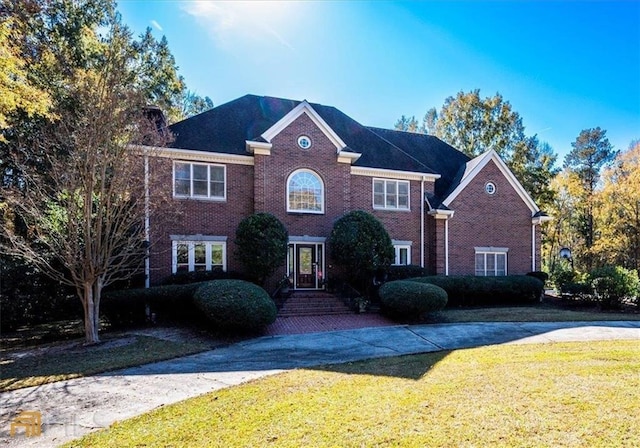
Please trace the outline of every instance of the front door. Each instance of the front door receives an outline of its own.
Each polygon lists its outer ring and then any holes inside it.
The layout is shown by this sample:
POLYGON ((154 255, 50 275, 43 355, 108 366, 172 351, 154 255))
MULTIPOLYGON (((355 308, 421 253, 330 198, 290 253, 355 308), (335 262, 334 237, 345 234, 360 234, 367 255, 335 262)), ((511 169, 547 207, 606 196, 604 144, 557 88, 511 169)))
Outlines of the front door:
POLYGON ((315 245, 296 245, 297 250, 296 283, 296 288, 316 288, 315 279, 316 257, 315 245))

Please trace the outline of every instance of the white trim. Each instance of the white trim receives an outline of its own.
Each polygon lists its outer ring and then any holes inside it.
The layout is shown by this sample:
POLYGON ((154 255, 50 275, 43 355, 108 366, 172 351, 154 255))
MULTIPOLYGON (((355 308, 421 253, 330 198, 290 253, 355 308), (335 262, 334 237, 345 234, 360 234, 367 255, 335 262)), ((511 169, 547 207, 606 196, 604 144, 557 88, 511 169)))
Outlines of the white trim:
POLYGON ((324 181, 320 175, 316 171, 306 168, 300 168, 302 169, 297 169, 290 173, 286 181, 286 211, 289 213, 312 214, 325 214, 326 190, 324 181), (316 177, 319 181, 321 185, 321 210, 317 211, 313 210, 306 210, 290 209, 290 182, 293 176, 300 173, 308 173, 316 177))
POLYGON ((551 221, 553 220, 553 217, 549 216, 538 216, 532 218, 532 224, 536 225, 551 221))
POLYGON ((536 271, 536 223, 532 224, 532 272, 536 271))
POLYGON ((357 153, 346 151, 339 150, 338 153, 338 160, 337 158, 338 163, 342 163, 351 164, 355 163, 361 156, 362 155, 361 153, 357 153))
MULTIPOLYGON (((421 231, 420 254, 420 266, 424 269, 424 245, 425 235, 424 237, 425 229, 425 217, 424 208, 425 200, 421 200, 421 215, 420 213, 421 220, 421 231)), ((421 182, 421 198, 425 199, 424 186, 424 179, 421 182)))
POLYGON ((272 145, 271 143, 246 140, 245 144, 246 144, 246 151, 255 155, 264 155, 269 156, 271 153, 272 145))
POLYGON ((504 255, 504 276, 508 276, 508 253, 509 249, 501 247, 475 247, 474 256, 474 275, 478 276, 475 265, 476 261, 475 259, 478 254, 484 254, 484 276, 497 276, 497 255, 504 255), (487 275, 487 258, 488 254, 494 256, 494 271, 492 275, 487 275))
POLYGON ((326 241, 326 237, 315 237, 306 235, 304 236, 289 236, 289 244, 298 243, 325 243, 326 241))
POLYGON ((296 236, 290 236, 287 247, 286 274, 292 282, 293 290, 323 290, 325 288, 322 282, 327 280, 326 261, 327 257, 325 241, 326 237, 296 236), (316 269, 314 274, 315 278, 315 286, 310 288, 299 288, 297 285, 297 267, 298 245, 307 246, 313 246, 315 251, 316 263, 315 262, 316 269), (322 262, 319 266, 317 262, 319 248, 321 249, 322 255, 322 262), (289 249, 293 247, 293 259, 291 259, 289 249), (322 276, 320 280, 318 276, 319 271, 322 276), (293 270, 289 270, 291 265, 293 265, 293 270))
POLYGON ((205 244, 205 270, 209 271, 213 270, 211 254, 211 247, 216 246, 222 246, 222 270, 227 271, 227 247, 226 236, 224 240, 212 240, 204 239, 209 237, 195 235, 196 239, 172 240, 172 273, 177 273, 178 264, 177 259, 177 249, 178 245, 183 244, 188 246, 188 272, 195 271, 195 244, 205 244))
POLYGON ((532 212, 533 215, 540 210, 531 197, 526 191, 515 177, 511 171, 502 160, 495 150, 490 150, 466 163, 465 171, 459 184, 449 196, 442 202, 445 206, 449 206, 453 201, 481 171, 490 161, 493 161, 510 184, 532 212))
POLYGON ((382 178, 372 178, 372 208, 375 210, 398 211, 411 211, 411 183, 406 180, 402 180, 382 178), (390 182, 396 182, 396 207, 390 207, 386 205, 387 189, 387 184, 390 182), (375 185, 376 181, 384 182, 384 196, 385 204, 384 206, 376 205, 375 202, 375 185), (407 208, 398 206, 399 191, 399 187, 400 183, 407 185, 407 208))
POLYGON ((400 251, 406 248, 407 254, 407 265, 412 264, 411 255, 412 241, 393 241, 392 239, 394 250, 394 261, 393 265, 398 266, 403 266, 403 264, 399 263, 400 259, 400 251))
POLYGON ((357 166, 351 166, 351 174, 354 175, 395 179, 421 181, 429 181, 433 182, 437 179, 441 177, 439 174, 423 173, 377 168, 373 168, 357 166))
POLYGON ((509 251, 509 248, 503 247, 496 247, 490 246, 488 247, 474 247, 474 250, 477 252, 499 253, 505 252, 505 253, 509 251))
POLYGON ((329 126, 311 106, 306 100, 304 100, 261 135, 265 140, 269 142, 277 135, 304 113, 310 118, 319 129, 323 132, 336 148, 336 153, 347 146, 344 142, 329 126))
POLYGON ((445 234, 445 249, 444 247, 445 253, 445 276, 449 276, 449 228, 448 224, 449 220, 447 218, 445 221, 445 230, 444 228, 445 234))
POLYGON ((251 156, 232 154, 203 151, 187 149, 167 148, 156 147, 137 145, 131 145, 135 149, 151 150, 154 152, 149 156, 154 156, 173 159, 179 159, 189 161, 211 163, 217 163, 254 166, 254 158, 251 156))
POLYGON ((432 216, 436 219, 443 219, 447 220, 453 217, 454 215, 454 210, 433 209, 428 212, 428 214, 432 216))
POLYGON ((173 241, 191 241, 206 242, 210 241, 215 242, 226 242, 229 238, 226 236, 216 236, 197 234, 191 235, 170 235, 170 239, 173 241))

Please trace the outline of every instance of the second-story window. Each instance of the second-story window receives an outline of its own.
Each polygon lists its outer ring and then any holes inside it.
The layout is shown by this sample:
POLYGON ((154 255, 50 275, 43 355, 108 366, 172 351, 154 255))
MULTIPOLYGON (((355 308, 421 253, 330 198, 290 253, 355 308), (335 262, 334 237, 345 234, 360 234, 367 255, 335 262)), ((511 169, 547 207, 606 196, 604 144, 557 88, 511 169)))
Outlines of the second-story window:
POLYGON ((324 212, 324 185, 321 178, 315 172, 305 169, 300 169, 292 173, 289 177, 287 183, 287 212, 310 213, 320 214, 324 212))
POLYGON ((374 209, 407 210, 409 210, 409 182, 405 181, 381 179, 373 179, 373 205, 374 209))
POLYGON ((200 163, 174 162, 174 196, 179 197, 185 197, 202 198, 220 200, 226 199, 226 189, 225 187, 226 175, 225 165, 217 165, 200 163))

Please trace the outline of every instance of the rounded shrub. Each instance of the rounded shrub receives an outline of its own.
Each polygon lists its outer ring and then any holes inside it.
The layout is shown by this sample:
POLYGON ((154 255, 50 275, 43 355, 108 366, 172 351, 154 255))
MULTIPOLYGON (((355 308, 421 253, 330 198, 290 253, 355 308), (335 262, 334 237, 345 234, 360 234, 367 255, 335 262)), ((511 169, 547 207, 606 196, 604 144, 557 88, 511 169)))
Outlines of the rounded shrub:
POLYGON ((597 298, 603 308, 617 308, 621 306, 625 300, 632 302, 636 299, 639 293, 640 280, 638 274, 635 270, 628 270, 619 266, 606 266, 597 269, 591 272, 590 276, 593 288, 597 298))
POLYGON ((228 330, 243 330, 252 331, 260 329, 275 321, 277 312, 276 306, 265 290, 254 284, 240 280, 216 280, 204 284, 197 289, 194 296, 194 304, 217 329, 228 330))
POLYGON ((288 249, 288 232, 280 220, 270 213, 256 213, 242 220, 236 230, 235 244, 236 248, 235 254, 238 261, 243 264, 246 273, 256 284, 263 285, 272 274, 285 263, 288 249))
POLYGON ((425 314, 443 309, 447 303, 447 294, 445 290, 435 285, 423 283, 401 280, 385 283, 379 290, 379 294, 382 306, 385 312, 393 316, 400 317, 419 318, 425 314))
POLYGON ((364 211, 352 211, 339 218, 335 223, 328 240, 330 256, 335 264, 345 269, 349 274, 349 283, 359 289, 369 285, 370 276, 377 271, 385 271, 391 264, 394 258, 394 249, 390 237, 383 224, 371 214, 364 211))

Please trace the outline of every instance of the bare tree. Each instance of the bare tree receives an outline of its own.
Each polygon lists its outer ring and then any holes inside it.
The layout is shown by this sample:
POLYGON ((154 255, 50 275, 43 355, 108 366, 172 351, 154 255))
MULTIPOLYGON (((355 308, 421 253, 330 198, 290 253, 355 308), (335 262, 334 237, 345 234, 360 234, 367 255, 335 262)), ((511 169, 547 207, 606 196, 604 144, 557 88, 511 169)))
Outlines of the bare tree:
MULTIPOLYGON (((90 69, 75 69, 68 86, 73 103, 60 106, 56 112, 58 119, 43 127, 37 144, 32 143, 13 153, 15 170, 10 173, 14 178, 14 182, 6 182, 2 194, 6 202, 6 216, 2 231, 2 242, 12 255, 19 255, 36 265, 43 273, 75 288, 84 308, 86 343, 99 343, 99 308, 103 288, 118 280, 129 278, 140 270, 148 250, 147 224, 152 214, 165 208, 151 203, 147 187, 154 181, 149 178, 148 159, 154 155, 132 147, 131 143, 143 143, 150 147, 162 145, 166 135, 157 129, 157 120, 151 119, 144 97, 132 88, 130 66, 135 54, 127 43, 128 35, 115 29, 109 39, 103 42, 106 47, 100 60, 90 69), (34 158, 46 169, 33 170, 34 158)), ((153 201, 162 201, 161 195, 154 195, 153 201)))

